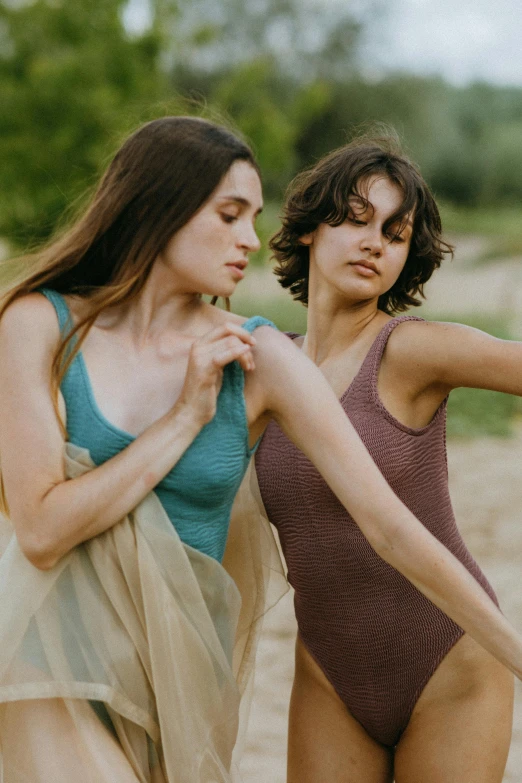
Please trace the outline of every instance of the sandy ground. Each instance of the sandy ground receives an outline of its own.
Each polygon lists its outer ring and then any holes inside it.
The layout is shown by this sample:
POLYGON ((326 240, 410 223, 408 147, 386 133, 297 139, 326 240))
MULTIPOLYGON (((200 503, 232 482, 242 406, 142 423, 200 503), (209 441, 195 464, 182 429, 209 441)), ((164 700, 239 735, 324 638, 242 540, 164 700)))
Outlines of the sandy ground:
MULTIPOLYGON (((463 442, 454 441, 449 444, 450 479, 455 512, 466 542, 494 587, 507 616, 522 633, 522 592, 520 588, 522 573, 522 428, 513 439, 488 439, 463 442)), ((291 594, 287 594, 267 620, 260 649, 257 679, 246 750, 242 768, 245 783, 285 783, 285 762, 288 704, 293 672, 293 650, 296 630, 291 594)), ((468 265, 469 258, 481 248, 472 242, 460 243, 460 251, 453 263, 447 263, 426 287, 429 304, 421 308, 423 316, 441 312, 448 315, 479 312, 490 315, 501 315, 509 320, 513 335, 522 338, 522 259, 509 259, 472 269, 468 265)), ((513 739, 504 781, 522 783, 522 684, 517 683, 513 739)), ((260 290, 267 296, 286 296, 267 275, 253 271, 249 283, 259 296, 260 290)))

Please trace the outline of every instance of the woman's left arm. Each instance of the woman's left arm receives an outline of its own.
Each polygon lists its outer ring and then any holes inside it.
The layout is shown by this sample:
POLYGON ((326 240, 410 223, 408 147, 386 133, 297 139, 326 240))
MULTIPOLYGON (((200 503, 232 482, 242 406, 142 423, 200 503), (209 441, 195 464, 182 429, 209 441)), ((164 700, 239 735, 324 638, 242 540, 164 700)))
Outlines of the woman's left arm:
POLYGON ((492 654, 522 679, 522 639, 463 565, 414 516, 393 492, 376 466, 343 410, 326 380, 317 367, 284 336, 267 327, 256 330, 257 346, 254 352, 256 367, 247 383, 257 400, 258 411, 268 410, 286 434, 313 462, 336 495, 354 519, 376 552, 387 562, 399 571, 427 597, 492 654))
POLYGON ((428 321, 409 321, 399 325, 391 335, 385 356, 385 362, 418 393, 428 388, 437 389, 442 400, 453 388, 464 387, 488 389, 522 396, 522 342, 498 339, 480 330, 462 324, 428 321))

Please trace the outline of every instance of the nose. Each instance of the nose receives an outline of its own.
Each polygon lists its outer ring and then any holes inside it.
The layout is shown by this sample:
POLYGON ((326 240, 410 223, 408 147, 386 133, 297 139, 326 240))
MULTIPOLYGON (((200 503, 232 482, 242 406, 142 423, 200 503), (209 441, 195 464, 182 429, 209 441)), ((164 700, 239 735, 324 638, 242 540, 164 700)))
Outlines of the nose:
POLYGON ((249 223, 243 227, 238 240, 238 245, 248 252, 257 252, 261 247, 261 243, 254 227, 252 223, 249 223))
POLYGON ((372 227, 368 225, 361 241, 361 250, 369 253, 375 257, 380 257, 383 252, 383 238, 380 227, 372 227))

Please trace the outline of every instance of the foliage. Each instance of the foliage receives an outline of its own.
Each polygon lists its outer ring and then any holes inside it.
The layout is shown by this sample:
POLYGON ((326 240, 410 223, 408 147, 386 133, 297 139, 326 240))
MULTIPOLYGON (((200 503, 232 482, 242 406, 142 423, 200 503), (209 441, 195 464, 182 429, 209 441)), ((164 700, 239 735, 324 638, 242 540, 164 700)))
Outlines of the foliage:
MULTIPOLYGON (((458 88, 441 80, 394 73, 375 80, 361 75, 359 49, 361 32, 383 8, 383 0, 363 0, 350 4, 317 0, 0 0, 0 234, 16 247, 47 238, 66 215, 68 205, 81 202, 125 134, 142 121, 171 112, 194 112, 221 119, 239 129, 252 143, 263 171, 266 197, 278 204, 292 175, 334 147, 344 144, 356 128, 378 120, 395 126, 439 198, 460 208, 513 209, 522 197, 522 90, 478 84, 458 88), (132 23, 132 10, 146 12, 142 26, 132 23)), ((519 236, 513 226, 500 249, 519 253, 519 236)))
MULTIPOLYGON (((238 67, 260 60, 269 59, 283 79, 300 82, 321 78, 341 77, 352 72, 355 64, 356 47, 361 27, 367 17, 383 4, 383 0, 365 1, 366 9, 355 17, 352 4, 303 0, 177 0, 177 13, 171 19, 168 29, 170 44, 166 46, 166 58, 173 73, 180 71, 190 74, 222 74, 228 76, 238 67)), ((154 3, 157 18, 165 13, 165 1, 163 7, 154 3)))
POLYGON ((403 140, 406 150, 418 164, 437 196, 453 203, 471 206, 516 204, 522 196, 522 138, 521 133, 522 89, 496 87, 478 84, 462 87, 455 87, 438 78, 417 77, 405 74, 392 74, 376 82, 366 80, 360 75, 350 76, 342 81, 330 81, 321 112, 304 123, 297 142, 301 167, 307 165, 328 150, 344 144, 354 132, 365 129, 373 123, 386 123, 397 129, 403 140))
POLYGON ((54 228, 69 203, 92 185, 102 162, 107 158, 123 128, 136 120, 142 105, 160 95, 160 83, 155 65, 159 42, 153 32, 137 40, 128 39, 123 29, 120 16, 123 4, 121 0, 108 0, 92 3, 82 0, 38 1, 16 7, 0 3, 0 79, 2 94, 2 111, 0 115, 0 233, 15 242, 25 243, 43 238, 54 228))

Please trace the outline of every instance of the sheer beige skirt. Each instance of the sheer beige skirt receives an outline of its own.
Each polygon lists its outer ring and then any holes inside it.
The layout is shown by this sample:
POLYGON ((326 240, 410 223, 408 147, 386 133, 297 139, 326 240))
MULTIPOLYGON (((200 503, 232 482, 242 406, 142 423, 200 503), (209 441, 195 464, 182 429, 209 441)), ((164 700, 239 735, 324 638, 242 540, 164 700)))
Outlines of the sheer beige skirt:
MULTIPOLYGON (((0 518, 0 650, 0 743, 3 783, 228 783, 239 779, 238 762, 247 718, 257 640, 263 615, 287 589, 277 549, 261 505, 254 471, 250 468, 236 500, 223 567, 217 561, 183 544, 153 492, 126 518, 105 533, 76 548, 50 571, 40 572, 23 557, 8 519, 0 518), (113 724, 113 732, 100 721, 88 701, 103 702, 113 724)), ((67 444, 65 458, 68 478, 76 477, 93 467, 87 452, 67 444)))

